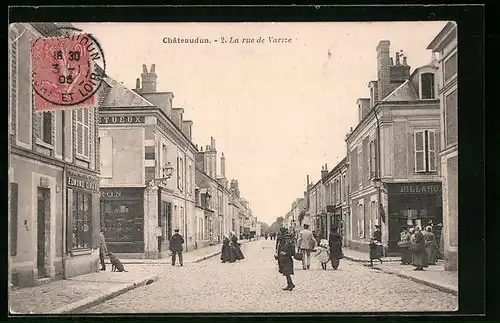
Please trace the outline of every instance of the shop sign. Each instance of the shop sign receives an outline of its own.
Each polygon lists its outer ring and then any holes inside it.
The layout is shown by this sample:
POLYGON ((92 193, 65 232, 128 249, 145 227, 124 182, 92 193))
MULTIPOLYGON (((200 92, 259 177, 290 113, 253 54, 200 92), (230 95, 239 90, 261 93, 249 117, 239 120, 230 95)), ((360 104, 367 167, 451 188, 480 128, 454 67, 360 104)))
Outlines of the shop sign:
POLYGON ((83 174, 75 173, 77 172, 68 171, 67 179, 67 183, 68 187, 75 188, 85 189, 88 190, 95 191, 99 190, 99 185, 97 181, 93 178, 90 176, 83 174))
POLYGON ((143 198, 144 189, 140 188, 101 188, 100 191, 101 198, 107 199, 120 198, 143 198))
POLYGON ((395 188, 389 190, 393 193, 404 194, 438 194, 442 192, 441 185, 440 183, 424 183, 422 184, 395 184, 395 188))
POLYGON ((145 116, 101 116, 100 119, 100 124, 141 124, 145 123, 145 116))

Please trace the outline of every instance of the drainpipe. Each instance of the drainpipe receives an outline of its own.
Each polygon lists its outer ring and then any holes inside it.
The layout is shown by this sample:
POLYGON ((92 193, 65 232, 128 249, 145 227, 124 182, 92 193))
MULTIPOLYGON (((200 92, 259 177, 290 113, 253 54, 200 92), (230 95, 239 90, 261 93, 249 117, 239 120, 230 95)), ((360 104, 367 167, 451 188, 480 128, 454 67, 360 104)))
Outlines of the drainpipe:
POLYGON ((187 183, 186 179, 188 175, 187 174, 187 167, 185 167, 187 163, 187 155, 185 152, 184 157, 184 179, 183 177, 184 183, 184 205, 185 203, 184 210, 184 224, 185 240, 185 244, 186 252, 190 251, 189 250, 188 245, 189 235, 188 237, 187 215, 188 211, 187 204, 187 189, 186 185, 187 183))
POLYGON ((62 146, 63 170, 62 193, 62 215, 63 213, 62 220, 63 223, 62 228, 62 257, 63 279, 67 279, 67 273, 66 268, 67 260, 66 262, 67 246, 67 209, 68 211, 67 202, 67 196, 66 181, 67 171, 65 141, 65 116, 68 111, 62 111, 63 116, 62 119, 62 140, 63 144, 62 146))
MULTIPOLYGON (((380 180, 382 186, 381 175, 381 169, 380 160, 381 162, 380 147, 381 143, 380 142, 380 120, 378 117, 376 109, 375 111, 376 104, 373 109, 377 124, 377 143, 376 147, 377 151, 376 170, 376 175, 379 180, 380 180)), ((382 187, 378 188, 378 211, 379 215, 378 220, 378 225, 382 225, 381 215, 380 212, 380 208, 382 204, 381 197, 381 188, 382 187)))

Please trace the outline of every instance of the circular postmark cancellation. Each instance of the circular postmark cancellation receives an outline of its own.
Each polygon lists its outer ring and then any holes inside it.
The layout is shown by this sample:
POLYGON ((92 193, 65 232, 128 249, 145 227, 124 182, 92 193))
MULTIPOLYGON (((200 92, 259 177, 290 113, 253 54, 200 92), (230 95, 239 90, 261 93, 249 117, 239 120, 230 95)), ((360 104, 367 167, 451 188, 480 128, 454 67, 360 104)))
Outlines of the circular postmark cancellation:
POLYGON ((89 107, 95 104, 95 95, 101 86, 105 73, 105 60, 101 46, 91 34, 84 33, 79 29, 71 27, 55 28, 48 37, 43 37, 31 41, 30 53, 31 57, 33 88, 35 92, 35 110, 47 110, 68 107, 89 107))

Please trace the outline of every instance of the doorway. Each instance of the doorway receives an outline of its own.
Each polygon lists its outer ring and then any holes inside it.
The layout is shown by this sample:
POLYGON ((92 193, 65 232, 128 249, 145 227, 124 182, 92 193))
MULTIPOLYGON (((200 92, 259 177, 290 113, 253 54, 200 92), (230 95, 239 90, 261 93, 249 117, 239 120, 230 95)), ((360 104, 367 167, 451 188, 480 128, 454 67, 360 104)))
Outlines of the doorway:
POLYGON ((158 250, 160 254, 168 250, 169 241, 172 233, 171 226, 172 228, 171 219, 172 219, 171 212, 172 214, 171 207, 171 203, 163 202, 162 201, 160 213, 158 217, 158 226, 161 227, 162 236, 158 237, 158 250))
POLYGON ((50 189, 46 188, 38 187, 37 192, 37 262, 38 278, 44 278, 49 276, 46 269, 46 260, 48 256, 48 252, 49 240, 48 234, 50 221, 50 189))

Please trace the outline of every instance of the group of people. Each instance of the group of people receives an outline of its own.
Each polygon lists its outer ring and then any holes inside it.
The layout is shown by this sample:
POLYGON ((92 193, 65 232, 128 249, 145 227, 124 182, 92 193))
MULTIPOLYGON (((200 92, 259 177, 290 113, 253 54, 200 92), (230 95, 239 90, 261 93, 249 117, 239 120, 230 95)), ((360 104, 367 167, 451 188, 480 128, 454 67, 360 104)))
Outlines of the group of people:
POLYGON ((267 233, 267 231, 264 235, 265 239, 267 240, 269 236, 270 240, 276 240, 277 236, 277 233, 273 232, 267 233))
POLYGON ((339 267, 340 259, 343 258, 342 245, 342 238, 338 231, 338 226, 332 226, 328 240, 322 239, 319 244, 314 236, 313 232, 309 230, 309 225, 304 224, 304 228, 299 234, 297 239, 283 227, 276 239, 276 251, 275 258, 278 262, 279 273, 283 274, 286 278, 287 286, 282 290, 291 291, 295 288, 291 275, 294 275, 294 266, 293 259, 301 258, 303 270, 310 270, 311 264, 311 255, 315 255, 319 260, 323 270, 326 270, 329 261, 335 271, 339 267), (296 254, 300 254, 299 258, 296 254))
POLYGON ((413 265, 416 271, 421 271, 430 265, 435 265, 438 259, 442 257, 436 236, 433 230, 433 226, 429 225, 423 231, 420 226, 412 227, 405 227, 401 233, 399 245, 402 249, 401 262, 402 265, 413 265))
POLYGON ((233 263, 238 260, 241 260, 245 258, 241 250, 240 244, 236 235, 234 231, 223 237, 222 247, 221 258, 222 263, 233 263))

